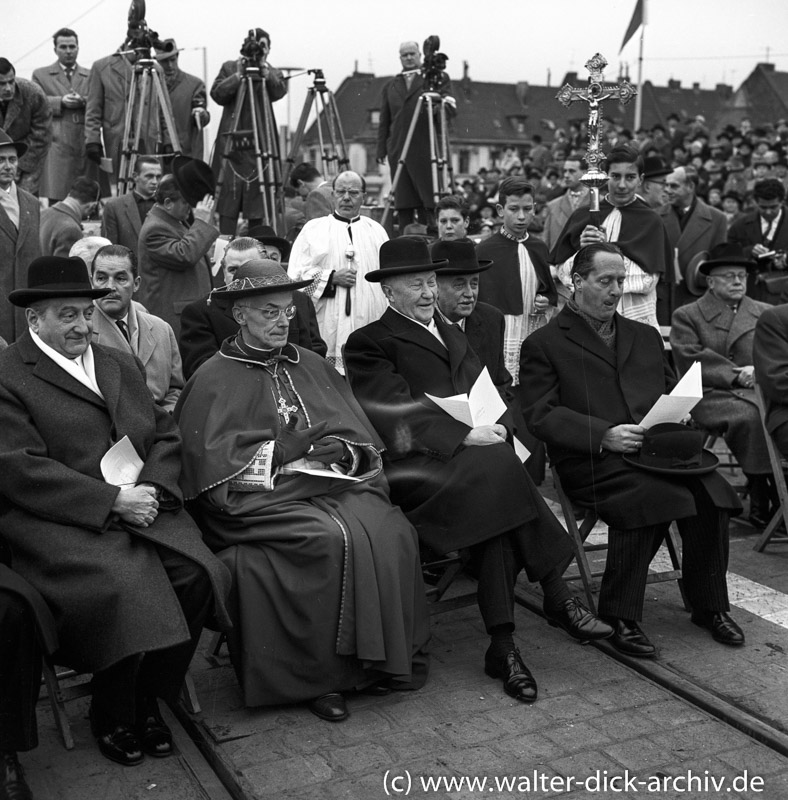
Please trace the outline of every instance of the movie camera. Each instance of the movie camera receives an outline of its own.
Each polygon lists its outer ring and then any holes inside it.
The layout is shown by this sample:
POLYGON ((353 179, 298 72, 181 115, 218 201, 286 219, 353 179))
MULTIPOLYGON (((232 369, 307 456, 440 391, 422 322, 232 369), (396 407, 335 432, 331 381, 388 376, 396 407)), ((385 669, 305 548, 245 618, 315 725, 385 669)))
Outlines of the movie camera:
POLYGON ((263 65, 266 60, 269 50, 267 37, 263 35, 261 30, 249 29, 247 37, 243 41, 240 51, 245 66, 252 66, 259 67, 263 65))
POLYGON ((440 44, 440 38, 436 35, 432 35, 426 38, 423 45, 424 58, 421 69, 426 91, 435 92, 440 91, 448 57, 445 53, 439 52, 440 44))
POLYGON ((171 52, 174 46, 172 42, 163 42, 157 33, 149 28, 145 20, 146 12, 145 0, 132 0, 128 14, 128 24, 126 42, 129 49, 134 51, 140 57, 151 58, 150 52, 152 47, 161 52, 171 52))

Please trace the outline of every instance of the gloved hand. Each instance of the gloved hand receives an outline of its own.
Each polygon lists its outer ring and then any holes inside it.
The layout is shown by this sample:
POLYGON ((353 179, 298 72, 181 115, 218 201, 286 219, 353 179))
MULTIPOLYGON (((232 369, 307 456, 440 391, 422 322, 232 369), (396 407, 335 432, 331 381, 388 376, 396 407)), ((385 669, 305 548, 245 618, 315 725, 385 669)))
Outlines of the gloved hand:
POLYGON ((280 466, 306 455, 312 444, 320 438, 327 426, 326 420, 307 429, 299 430, 294 429, 298 420, 293 415, 275 440, 273 459, 275 465, 280 466))
POLYGON ((102 145, 99 143, 87 143, 85 151, 87 159, 99 165, 104 154, 102 145))
POLYGON ((311 460, 319 461, 327 466, 342 460, 346 453, 343 442, 335 438, 331 437, 329 438, 322 438, 314 442, 313 448, 307 453, 307 457, 311 460))

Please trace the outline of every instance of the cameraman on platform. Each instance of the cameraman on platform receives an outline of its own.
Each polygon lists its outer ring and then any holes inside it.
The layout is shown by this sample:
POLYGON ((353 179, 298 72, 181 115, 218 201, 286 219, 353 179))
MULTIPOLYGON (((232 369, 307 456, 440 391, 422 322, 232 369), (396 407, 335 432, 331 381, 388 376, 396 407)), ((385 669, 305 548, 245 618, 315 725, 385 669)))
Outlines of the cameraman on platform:
MULTIPOLYGON (((212 165, 214 175, 218 178, 222 165, 222 157, 226 144, 226 136, 233 128, 236 97, 246 68, 259 66, 271 102, 281 99, 287 93, 287 85, 281 72, 266 62, 270 49, 270 35, 261 28, 256 28, 253 35, 246 38, 241 49, 241 59, 225 61, 212 86, 210 94, 213 100, 224 108, 214 149, 212 165)), ((217 203, 217 210, 220 217, 220 233, 235 235, 239 212, 248 220, 250 229, 263 224, 263 208, 256 168, 254 151, 233 149, 230 153, 222 190, 217 203)), ((252 130, 251 105, 248 98, 242 110, 236 128, 240 130, 252 130)), ((264 113, 260 93, 256 97, 256 102, 264 113)), ((278 130, 274 122, 270 129, 278 130)))
MULTIPOLYGON (((422 67, 421 53, 417 42, 411 41, 400 45, 401 73, 384 86, 381 99, 377 146, 377 162, 384 165, 387 158, 393 181, 420 95, 432 88, 446 106, 447 118, 456 115, 456 103, 451 94, 451 82, 446 72, 438 68, 432 70, 432 75, 427 74, 433 65, 429 63, 422 67)), ((428 116, 423 107, 415 129, 395 192, 395 207, 398 213, 400 232, 414 220, 418 211, 419 221, 431 229, 435 229, 434 214, 435 200, 433 195, 428 116)), ((433 107, 439 111, 440 102, 433 107)), ((429 42, 437 37, 430 37, 429 42)))

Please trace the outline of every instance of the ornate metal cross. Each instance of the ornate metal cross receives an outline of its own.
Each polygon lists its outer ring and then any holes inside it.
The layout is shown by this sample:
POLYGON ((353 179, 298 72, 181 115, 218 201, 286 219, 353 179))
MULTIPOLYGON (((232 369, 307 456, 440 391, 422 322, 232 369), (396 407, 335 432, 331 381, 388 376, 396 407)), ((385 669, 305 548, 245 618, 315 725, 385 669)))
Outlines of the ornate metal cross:
POLYGON ((282 417, 285 424, 289 423, 290 419, 290 415, 298 412, 298 407, 293 405, 288 405, 286 400, 283 396, 279 396, 277 403, 277 413, 282 417))
POLYGON ((598 167, 605 158, 601 148, 600 132, 602 119, 602 102, 608 99, 616 99, 622 104, 627 104, 637 93, 637 89, 626 80, 615 86, 605 86, 603 82, 603 72, 608 63, 602 55, 597 52, 585 65, 590 74, 587 88, 576 88, 567 83, 561 89, 555 98, 567 108, 575 101, 584 101, 588 103, 588 144, 586 156, 588 170, 580 179, 591 191, 591 224, 599 225, 599 188, 607 183, 607 174, 598 167))

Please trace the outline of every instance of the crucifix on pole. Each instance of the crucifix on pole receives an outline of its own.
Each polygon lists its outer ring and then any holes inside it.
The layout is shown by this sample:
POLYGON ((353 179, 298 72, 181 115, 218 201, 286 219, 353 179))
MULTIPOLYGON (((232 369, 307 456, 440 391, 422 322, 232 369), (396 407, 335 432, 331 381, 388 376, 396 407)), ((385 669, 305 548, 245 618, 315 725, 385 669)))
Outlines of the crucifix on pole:
POLYGON ((628 103, 637 93, 637 89, 626 80, 614 86, 605 86, 603 82, 603 72, 608 63, 602 55, 597 52, 585 65, 590 74, 587 88, 576 88, 566 83, 556 96, 557 100, 567 107, 576 101, 588 102, 588 121, 587 126, 588 144, 586 158, 588 170, 579 180, 590 189, 590 223, 598 227, 600 222, 599 189, 607 183, 607 174, 600 168, 600 164, 605 158, 601 145, 602 102, 609 99, 616 99, 622 104, 628 103))

